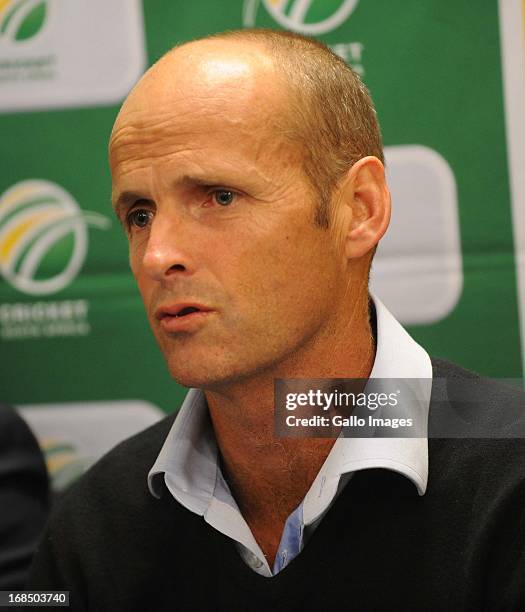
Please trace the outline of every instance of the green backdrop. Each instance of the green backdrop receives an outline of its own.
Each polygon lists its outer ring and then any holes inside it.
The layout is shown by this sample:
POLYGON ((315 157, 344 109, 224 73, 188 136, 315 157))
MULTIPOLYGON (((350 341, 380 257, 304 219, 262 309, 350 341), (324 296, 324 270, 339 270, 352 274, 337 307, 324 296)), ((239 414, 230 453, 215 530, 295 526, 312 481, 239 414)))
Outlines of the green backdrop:
MULTIPOLYGON (((177 408, 185 391, 172 381, 147 326, 140 299, 128 269, 126 241, 110 210, 110 179, 105 152, 111 127, 125 92, 103 93, 95 100, 87 80, 83 99, 81 77, 73 96, 61 82, 60 53, 76 53, 74 45, 61 52, 59 39, 52 59, 44 45, 51 45, 67 3, 69 30, 83 25, 74 21, 75 0, 66 3, 52 0, 18 8, 18 22, 1 29, 8 9, 16 8, 17 1, 0 2, 0 195, 0 270, 0 397, 16 405, 141 398, 167 411, 177 408), (50 245, 35 270, 23 269, 37 241, 52 229, 52 222, 32 219, 40 233, 27 237, 28 228, 13 232, 25 212, 33 210, 34 200, 46 202, 72 231, 50 245), (75 228, 88 236, 87 250, 79 272, 63 287, 51 293, 31 294, 13 285, 13 276, 44 280, 58 275, 69 261, 77 240, 75 228), (81 210, 73 222, 60 207, 60 196, 38 183, 13 196, 16 204, 9 203, 6 193, 15 185, 37 179, 55 184, 70 194, 81 210), (62 334, 51 322, 72 323, 62 334), (101 214, 98 223, 85 216, 86 210, 101 214), (50 99, 39 99, 47 86, 50 99)), ((338 50, 358 69, 373 94, 387 147, 419 144, 437 151, 451 167, 456 185, 463 283, 456 305, 438 321, 408 327, 410 332, 430 352, 491 376, 519 377, 523 374, 517 282, 508 171, 499 17, 497 0, 409 0, 311 1, 302 15, 293 2, 258 2, 199 0, 190 3, 156 0, 113 2, 113 11, 104 15, 105 27, 117 37, 145 50, 143 65, 138 64, 131 81, 174 44, 217 31, 250 25, 280 28, 288 20, 297 29, 320 28, 319 37, 338 50), (122 32, 122 13, 135 10, 135 25, 122 32)), ((120 62, 125 71, 128 59, 122 49, 101 59, 101 65, 120 62)), ((95 14, 104 3, 89 2, 95 14)), ((100 36, 101 46, 103 34, 95 27, 92 36, 100 36)))

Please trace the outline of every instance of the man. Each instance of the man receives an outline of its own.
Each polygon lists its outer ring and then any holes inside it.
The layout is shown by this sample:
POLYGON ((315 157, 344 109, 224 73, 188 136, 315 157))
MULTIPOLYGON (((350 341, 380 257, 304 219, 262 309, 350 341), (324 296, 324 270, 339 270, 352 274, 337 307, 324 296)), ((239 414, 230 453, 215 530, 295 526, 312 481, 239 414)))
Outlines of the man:
MULTIPOLYGON (((51 522, 34 565, 31 588, 69 588, 75 610, 296 610, 349 608, 359 610, 519 610, 525 603, 523 548, 513 544, 525 535, 522 507, 524 450, 521 441, 430 441, 430 464, 427 439, 279 438, 274 433, 274 379, 365 378, 431 379, 432 375, 462 382, 470 376, 455 366, 431 360, 378 301, 369 299, 367 284, 372 255, 390 220, 390 199, 384 173, 380 132, 368 92, 353 72, 323 45, 296 35, 259 30, 224 33, 173 49, 148 71, 124 103, 111 135, 110 150, 114 206, 129 239, 130 261, 153 330, 174 379, 191 389, 175 421, 170 417, 120 446, 98 463, 65 500, 51 522)), ((519 392, 508 392, 504 400, 516 407, 523 399, 519 392)), ((502 392, 480 381, 490 400, 502 392)))
POLYGON ((49 480, 42 453, 34 436, 22 418, 10 406, 0 403, 0 590, 21 589, 26 581, 29 568, 38 540, 48 517, 49 505, 49 480))

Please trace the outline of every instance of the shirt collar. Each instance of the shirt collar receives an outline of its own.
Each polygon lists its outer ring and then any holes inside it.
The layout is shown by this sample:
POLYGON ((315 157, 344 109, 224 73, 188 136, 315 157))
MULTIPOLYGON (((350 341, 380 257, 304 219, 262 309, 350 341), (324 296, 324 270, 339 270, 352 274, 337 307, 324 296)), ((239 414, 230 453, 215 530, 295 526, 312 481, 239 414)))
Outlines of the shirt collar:
MULTIPOLYGON (((153 495, 160 497, 162 489, 162 474, 166 485, 179 502, 190 510, 201 515, 205 513, 213 496, 218 472, 218 449, 208 412, 205 396, 201 390, 190 389, 160 452, 148 476, 148 485, 153 495)), ((326 509, 327 503, 335 496, 341 475, 353 471, 370 468, 386 468, 404 475, 414 483, 420 495, 425 493, 428 476, 428 446, 426 438, 338 438, 305 498, 303 512, 305 524, 311 524, 326 509)), ((377 325, 377 342, 375 359, 370 378, 395 378, 432 379, 432 368, 430 358, 424 349, 416 343, 376 297, 371 296, 375 306, 377 325)), ((426 424, 430 396, 428 384, 428 396, 422 405, 426 424)))
MULTIPOLYGON (((340 437, 336 441, 331 451, 304 499, 303 515, 305 524, 311 524, 323 513, 337 492, 341 475, 359 470, 373 468, 384 468, 400 473, 412 481, 421 495, 425 494, 428 478, 428 438, 350 438, 340 437)), ((411 384, 419 387, 418 394, 421 399, 416 405, 411 403, 411 409, 420 411, 419 418, 424 425, 425 432, 428 419, 432 373, 432 366, 430 358, 425 350, 415 342, 377 297, 370 295, 375 307, 377 329, 376 354, 370 378, 382 378, 411 379, 411 384)))
POLYGON ((160 498, 162 489, 160 476, 164 473, 166 484, 170 490, 175 489, 177 499, 189 509, 200 514, 204 513, 213 494, 217 474, 218 450, 204 394, 200 389, 190 389, 181 407, 156 460, 148 475, 148 483, 151 493, 160 498))

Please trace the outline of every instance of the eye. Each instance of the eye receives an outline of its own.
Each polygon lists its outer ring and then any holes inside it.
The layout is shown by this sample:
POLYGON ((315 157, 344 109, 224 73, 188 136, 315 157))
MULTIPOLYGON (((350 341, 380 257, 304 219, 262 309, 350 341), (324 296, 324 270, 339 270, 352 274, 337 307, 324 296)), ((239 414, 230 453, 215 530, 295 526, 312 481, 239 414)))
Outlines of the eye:
POLYGON ((152 219, 152 212, 144 209, 136 209, 129 213, 126 219, 128 227, 135 227, 141 229, 145 228, 152 219))
POLYGON ((213 196, 217 204, 224 207, 232 204, 236 194, 232 191, 224 189, 220 189, 213 192, 213 196))

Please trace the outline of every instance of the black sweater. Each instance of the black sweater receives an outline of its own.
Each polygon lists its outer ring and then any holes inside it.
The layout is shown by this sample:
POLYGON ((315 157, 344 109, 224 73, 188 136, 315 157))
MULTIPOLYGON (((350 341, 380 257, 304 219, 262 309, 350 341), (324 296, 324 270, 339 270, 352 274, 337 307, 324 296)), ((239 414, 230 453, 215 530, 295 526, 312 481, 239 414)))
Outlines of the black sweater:
MULTIPOLYGON (((186 510, 166 491, 159 501, 148 492, 146 477, 174 420, 172 416, 123 443, 103 458, 65 497, 51 519, 33 566, 29 589, 70 589, 72 610, 113 611, 293 611, 311 610, 402 611, 525 610, 525 439, 429 439, 429 480, 426 494, 420 498, 414 485, 405 477, 384 469, 364 470, 355 474, 298 557, 274 578, 263 578, 245 565, 232 541, 206 524, 203 518, 186 510)), ((494 420, 494 412, 509 405, 514 416, 525 404, 523 394, 478 378, 448 363, 434 361, 434 376, 445 377, 461 389, 461 380, 474 380, 487 400, 487 418, 494 420)), ((461 402, 454 402, 454 414, 461 414, 461 402)), ((438 411, 433 400, 431 410, 438 411)))

